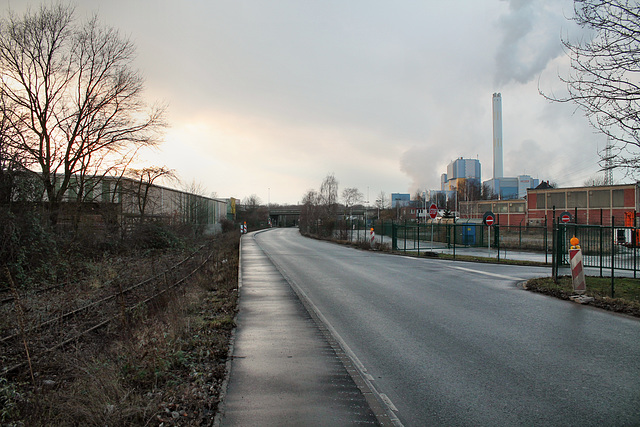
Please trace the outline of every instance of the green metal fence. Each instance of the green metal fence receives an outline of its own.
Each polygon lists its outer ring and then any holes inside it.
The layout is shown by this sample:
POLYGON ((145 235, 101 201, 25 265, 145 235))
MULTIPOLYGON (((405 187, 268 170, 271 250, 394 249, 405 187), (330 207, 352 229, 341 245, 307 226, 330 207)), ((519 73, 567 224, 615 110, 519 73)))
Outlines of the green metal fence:
POLYGON ((569 241, 575 235, 579 240, 583 255, 583 266, 597 268, 600 276, 614 276, 616 270, 633 271, 633 277, 637 277, 638 269, 640 269, 640 252, 638 248, 640 228, 626 227, 568 224, 554 224, 553 264, 554 274, 557 274, 558 268, 569 265, 568 253, 569 241))
POLYGON ((373 221, 372 225, 379 239, 387 239, 387 243, 390 243, 392 250, 422 254, 426 252, 447 250, 455 256, 457 248, 491 248, 495 251, 505 250, 511 243, 502 246, 501 229, 497 227, 488 228, 482 224, 470 223, 434 223, 420 224, 409 222, 400 223, 379 221, 373 221))
POLYGON ((455 256, 464 253, 473 253, 481 256, 487 253, 500 259, 515 251, 537 254, 539 260, 551 265, 554 274, 558 274, 558 269, 569 266, 568 250, 570 237, 576 236, 580 240, 584 267, 595 268, 600 276, 613 276, 616 270, 631 272, 635 278, 640 268, 640 229, 631 227, 570 224, 556 223, 545 226, 516 226, 495 225, 490 228, 482 224, 461 222, 451 223, 434 223, 418 224, 414 222, 404 222, 375 220, 339 221, 336 232, 338 237, 349 240, 368 240, 370 227, 374 228, 377 243, 390 246, 391 250, 421 255, 431 251, 446 252, 455 256), (476 252, 468 250, 476 248, 476 252))

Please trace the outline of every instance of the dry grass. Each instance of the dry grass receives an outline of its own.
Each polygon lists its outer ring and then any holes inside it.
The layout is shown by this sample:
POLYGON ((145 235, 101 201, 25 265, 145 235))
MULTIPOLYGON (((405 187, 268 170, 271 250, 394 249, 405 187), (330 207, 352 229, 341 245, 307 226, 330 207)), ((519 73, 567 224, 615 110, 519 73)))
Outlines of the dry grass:
MULTIPOLYGON (((640 317, 640 280, 628 278, 614 278, 616 298, 611 298, 610 294, 611 278, 603 278, 587 276, 586 281, 587 288, 586 295, 595 298, 589 304, 601 308, 638 317, 640 317)), ((564 299, 568 299, 574 294, 571 276, 563 276, 558 278, 558 283, 554 282, 551 278, 542 278, 530 279, 525 285, 526 289, 564 299)))
MULTIPOLYGON (((53 353, 37 367, 35 385, 22 375, 0 382, 0 420, 2 425, 59 426, 85 425, 110 426, 151 425, 211 425, 217 408, 220 386, 224 378, 228 344, 235 317, 237 297, 238 237, 233 233, 216 242, 215 256, 187 285, 155 301, 150 307, 136 311, 125 325, 112 325, 71 348, 53 353)), ((92 266, 95 270, 110 272, 109 266, 92 266)), ((89 280, 89 288, 98 282, 89 280)))

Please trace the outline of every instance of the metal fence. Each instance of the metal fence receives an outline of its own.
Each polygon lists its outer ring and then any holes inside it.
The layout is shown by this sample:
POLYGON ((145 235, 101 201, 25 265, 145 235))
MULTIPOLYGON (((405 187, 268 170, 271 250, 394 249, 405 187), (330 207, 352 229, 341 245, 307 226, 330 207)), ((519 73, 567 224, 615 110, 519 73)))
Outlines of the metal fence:
POLYGON ((568 251, 570 238, 575 236, 579 239, 583 254, 583 263, 585 267, 597 268, 600 276, 614 276, 616 271, 626 271, 628 275, 637 276, 640 269, 640 228, 616 226, 587 225, 555 223, 548 228, 544 226, 514 226, 496 225, 489 228, 483 224, 458 222, 417 224, 412 222, 400 222, 373 220, 368 222, 354 221, 345 226, 348 232, 346 236, 352 240, 363 240, 368 238, 368 230, 373 227, 377 243, 390 245, 391 250, 422 255, 429 251, 445 252, 455 256, 467 253, 480 256, 488 254, 499 259, 512 256, 516 250, 522 255, 531 254, 533 259, 551 265, 555 273, 562 267, 569 267, 568 251))
POLYGON ((558 268, 569 265, 568 250, 570 239, 574 236, 579 239, 583 255, 583 267, 591 267, 599 269, 599 276, 614 276, 616 270, 633 272, 633 278, 637 277, 640 264, 638 245, 640 241, 640 229, 632 227, 588 225, 568 224, 555 224, 553 228, 552 263, 554 276, 558 274, 558 268))
POLYGON ((407 222, 399 223, 388 221, 372 221, 371 225, 375 231, 376 235, 390 243, 393 250, 400 251, 418 251, 434 249, 475 248, 491 247, 495 249, 545 252, 551 249, 548 237, 548 231, 545 227, 507 226, 494 226, 490 229, 483 224, 458 222, 459 223, 434 223, 420 224, 407 222))

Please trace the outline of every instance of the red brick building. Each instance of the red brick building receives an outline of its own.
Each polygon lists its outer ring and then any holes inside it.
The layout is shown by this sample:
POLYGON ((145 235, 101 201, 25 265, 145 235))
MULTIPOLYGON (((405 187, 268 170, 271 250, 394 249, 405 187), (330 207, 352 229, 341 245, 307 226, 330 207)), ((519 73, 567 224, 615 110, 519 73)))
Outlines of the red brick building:
POLYGON ((520 199, 515 199, 511 200, 484 200, 469 202, 460 202, 460 218, 465 219, 482 220, 484 213, 491 210, 496 216, 496 223, 500 225, 527 225, 527 205, 526 200, 520 199))
POLYGON ((610 225, 613 217, 616 225, 634 226, 635 213, 640 210, 640 187, 636 184, 589 187, 557 188, 541 189, 527 189, 527 220, 530 225, 543 225, 546 217, 550 224, 553 217, 554 207, 556 218, 565 211, 570 213, 579 224, 610 225))
POLYGON ((546 217, 548 226, 551 226, 555 207, 555 217, 558 218, 565 211, 570 213, 579 224, 603 225, 610 226, 613 216, 616 226, 640 226, 640 221, 635 220, 636 213, 640 212, 640 187, 637 183, 620 185, 589 187, 553 188, 527 189, 527 199, 507 200, 485 200, 460 203, 460 215, 461 219, 481 220, 485 212, 491 211, 495 214, 500 225, 544 225, 546 217))

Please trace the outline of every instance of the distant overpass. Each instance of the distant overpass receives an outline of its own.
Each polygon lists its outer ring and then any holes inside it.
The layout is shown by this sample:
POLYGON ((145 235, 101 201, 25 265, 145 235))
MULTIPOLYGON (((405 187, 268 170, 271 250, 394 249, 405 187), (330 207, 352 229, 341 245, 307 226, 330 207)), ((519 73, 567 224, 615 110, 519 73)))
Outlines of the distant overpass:
MULTIPOLYGON (((292 205, 290 206, 269 207, 269 217, 273 226, 276 227, 283 227, 298 226, 300 214, 303 205, 292 205)), ((346 214, 356 217, 364 217, 367 210, 369 214, 376 209, 372 208, 368 208, 361 206, 357 206, 350 208, 346 213, 344 207, 338 205, 337 212, 337 217, 342 217, 346 214)))
POLYGON ((269 208, 269 217, 273 226, 276 227, 285 227, 294 226, 298 225, 302 205, 293 205, 291 206, 277 207, 273 207, 269 208))

